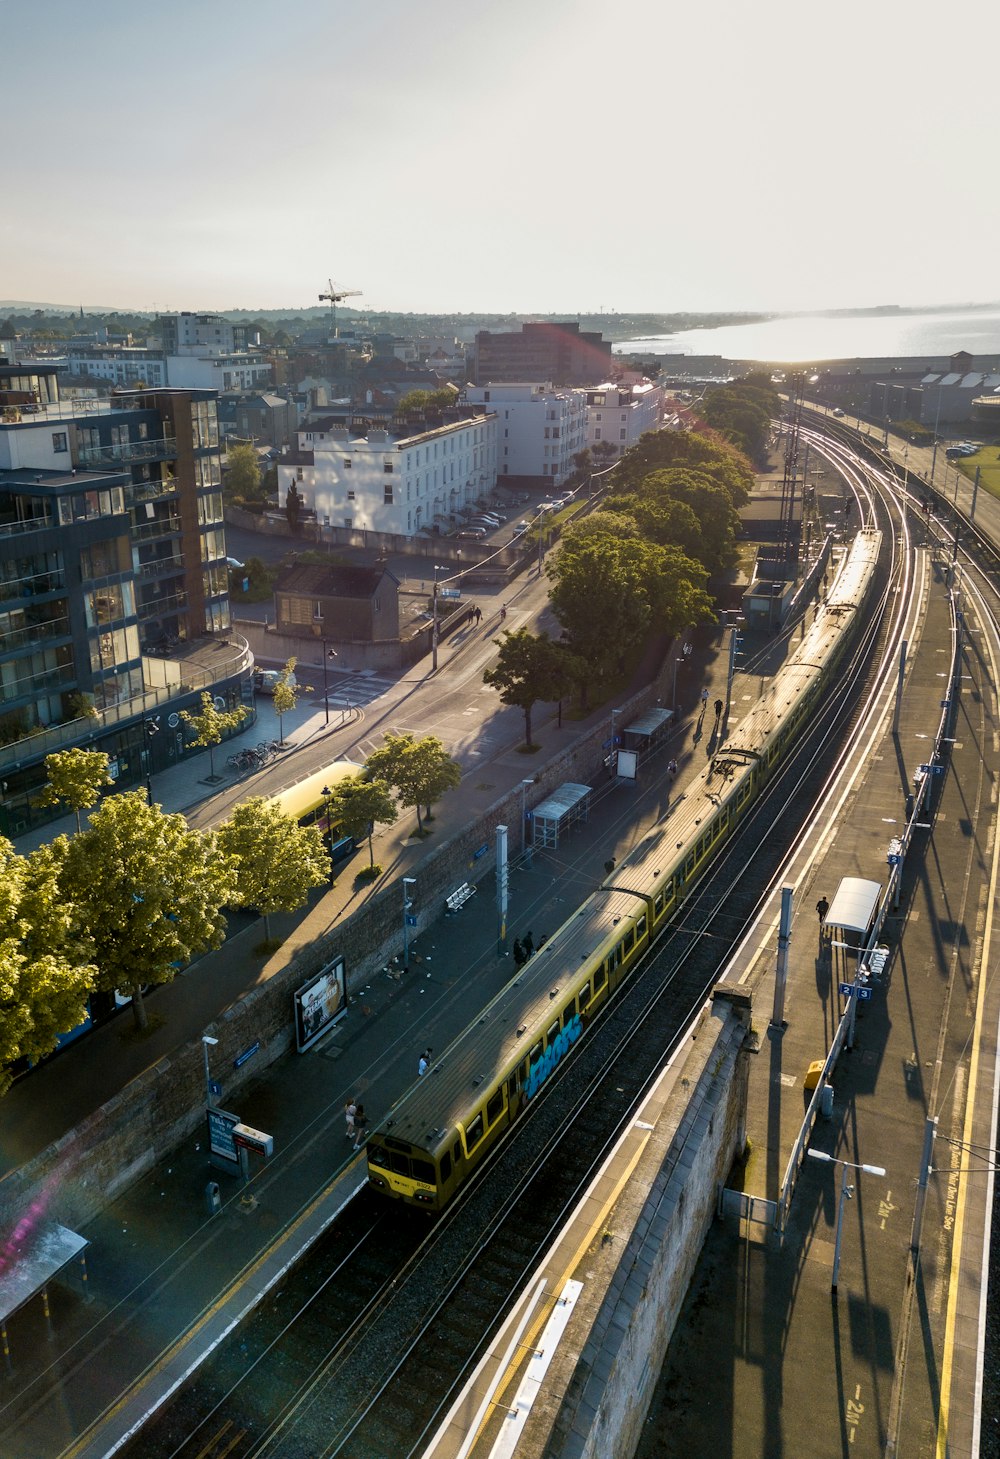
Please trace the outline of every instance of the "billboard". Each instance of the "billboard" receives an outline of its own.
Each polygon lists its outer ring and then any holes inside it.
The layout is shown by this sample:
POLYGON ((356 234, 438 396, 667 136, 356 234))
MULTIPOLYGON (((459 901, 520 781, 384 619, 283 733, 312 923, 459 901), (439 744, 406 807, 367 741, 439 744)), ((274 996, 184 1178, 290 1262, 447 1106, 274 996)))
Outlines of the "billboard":
POLYGON ((312 1046, 346 1011, 346 980, 344 959, 339 955, 320 970, 313 978, 294 993, 294 1013, 297 1051, 303 1052, 312 1046))

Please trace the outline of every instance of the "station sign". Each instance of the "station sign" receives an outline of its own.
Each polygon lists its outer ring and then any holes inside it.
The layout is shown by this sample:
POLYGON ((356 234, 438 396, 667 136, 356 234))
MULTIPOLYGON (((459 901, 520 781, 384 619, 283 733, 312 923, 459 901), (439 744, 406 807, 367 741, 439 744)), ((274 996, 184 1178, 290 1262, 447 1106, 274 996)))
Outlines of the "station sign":
POLYGON ((273 1153, 273 1136, 238 1122, 233 1129, 232 1134, 233 1142, 238 1150, 245 1149, 269 1158, 273 1153))
POLYGON ((845 983, 839 983, 839 991, 841 996, 849 998, 854 997, 862 1001, 871 999, 873 991, 871 987, 867 987, 861 984, 845 983))

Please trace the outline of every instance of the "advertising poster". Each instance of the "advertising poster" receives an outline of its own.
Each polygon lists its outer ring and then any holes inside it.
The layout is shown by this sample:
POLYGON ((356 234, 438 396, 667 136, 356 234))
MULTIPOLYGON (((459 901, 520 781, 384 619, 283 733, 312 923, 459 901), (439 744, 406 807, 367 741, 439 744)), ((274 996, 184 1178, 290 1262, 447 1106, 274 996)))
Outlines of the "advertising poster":
POLYGON ((294 993, 294 1009, 297 1051, 303 1052, 313 1045, 346 1011, 345 965, 343 957, 337 957, 320 970, 316 976, 294 993))

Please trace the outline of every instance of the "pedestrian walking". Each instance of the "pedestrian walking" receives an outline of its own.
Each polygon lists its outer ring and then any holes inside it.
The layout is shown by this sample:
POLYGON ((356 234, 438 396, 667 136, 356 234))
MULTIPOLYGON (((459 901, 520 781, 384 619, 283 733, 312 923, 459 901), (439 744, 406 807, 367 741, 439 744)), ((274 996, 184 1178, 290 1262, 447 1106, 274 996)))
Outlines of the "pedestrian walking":
POLYGON ((367 1135, 369 1121, 362 1104, 358 1104, 356 1108, 355 1117, 355 1141, 353 1147, 354 1150, 358 1150, 365 1139, 367 1135))
POLYGON ((480 623, 482 618, 482 612, 481 608, 477 606, 475 610, 475 619, 477 627, 480 623))
POLYGON ((527 958, 527 954, 519 939, 515 939, 512 950, 512 953, 515 964, 518 968, 522 967, 527 958))
POLYGON ((344 1111, 346 1123, 346 1137, 353 1140, 355 1136, 355 1123, 357 1106, 353 1096, 349 1098, 344 1111))
POLYGON ((506 604, 502 604, 500 611, 500 616, 501 622, 505 621, 507 614, 507 608, 506 604))
POLYGON ((534 951, 534 945, 530 929, 523 939, 523 948, 526 958, 530 958, 534 951))
POLYGON ((702 689, 700 697, 701 700, 702 712, 706 709, 709 697, 709 691, 707 686, 702 689))
POLYGON ((721 719, 721 718, 724 707, 724 703, 722 699, 716 699, 714 705, 716 721, 721 719))
POLYGON ((829 904, 825 895, 821 895, 816 905, 816 909, 818 916, 819 922, 821 929, 829 910, 829 904))
POLYGON ((604 868, 606 875, 610 875, 615 869, 616 865, 616 861, 614 857, 610 857, 604 864, 604 868))
POLYGON ((429 1047, 419 1056, 417 1072, 419 1077, 423 1077, 428 1071, 433 1050, 429 1047))
POLYGON ((672 758, 668 763, 667 769, 671 785, 676 778, 678 773, 678 764, 676 760, 672 758))

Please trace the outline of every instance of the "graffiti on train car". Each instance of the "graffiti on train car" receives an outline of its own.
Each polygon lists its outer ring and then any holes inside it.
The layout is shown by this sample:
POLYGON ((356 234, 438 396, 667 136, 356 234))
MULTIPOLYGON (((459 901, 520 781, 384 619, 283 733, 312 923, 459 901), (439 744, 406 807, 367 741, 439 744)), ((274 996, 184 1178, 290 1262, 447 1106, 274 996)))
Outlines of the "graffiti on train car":
POLYGON ((534 1096, 546 1081, 563 1057, 582 1034, 581 1016, 577 1013, 562 1029, 545 1051, 541 1058, 532 1065, 524 1087, 524 1096, 527 1101, 534 1096))

